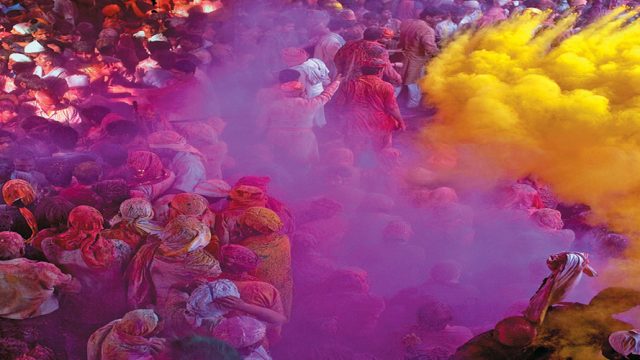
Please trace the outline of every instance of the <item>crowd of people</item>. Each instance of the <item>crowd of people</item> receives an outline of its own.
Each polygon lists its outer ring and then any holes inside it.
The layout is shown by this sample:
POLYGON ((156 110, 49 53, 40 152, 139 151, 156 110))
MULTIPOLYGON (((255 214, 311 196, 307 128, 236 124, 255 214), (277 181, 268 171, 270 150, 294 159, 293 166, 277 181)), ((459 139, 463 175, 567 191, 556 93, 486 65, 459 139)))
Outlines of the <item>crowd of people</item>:
POLYGON ((640 291, 616 287, 601 288, 588 304, 563 302, 584 275, 596 277, 588 252, 600 263, 623 255, 630 239, 588 222, 589 206, 559 202, 549 187, 533 177, 505 180, 480 199, 448 176, 456 166, 456 150, 443 145, 423 146, 415 138, 431 113, 417 84, 430 60, 461 33, 492 24, 524 11, 553 10, 549 22, 568 13, 579 13, 581 27, 619 4, 605 1, 516 1, 320 0, 316 1, 218 0, 2 0, 0 4, 0 272, 0 359, 69 360, 291 359, 302 360, 409 359, 640 359, 640 331, 616 316, 640 305, 640 291), (518 252, 529 252, 529 264, 476 264, 489 250, 504 262, 515 254, 492 244, 489 213, 513 223, 519 236, 540 239, 541 245, 519 245, 518 252))

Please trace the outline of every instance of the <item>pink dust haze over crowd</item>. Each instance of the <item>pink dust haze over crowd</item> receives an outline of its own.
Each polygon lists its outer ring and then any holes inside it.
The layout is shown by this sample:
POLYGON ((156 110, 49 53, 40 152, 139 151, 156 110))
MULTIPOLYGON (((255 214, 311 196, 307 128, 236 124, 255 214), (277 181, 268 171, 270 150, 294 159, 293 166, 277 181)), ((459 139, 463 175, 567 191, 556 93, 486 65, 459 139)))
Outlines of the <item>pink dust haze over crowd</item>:
POLYGON ((431 64, 462 37, 491 29, 524 16, 548 16, 546 28, 574 16, 575 23, 560 35, 567 39, 620 6, 636 6, 623 0, 163 0, 0 0, 0 360, 285 360, 640 359, 639 289, 609 284, 606 271, 633 246, 633 236, 590 221, 591 204, 566 201, 535 173, 520 177, 484 178, 485 159, 459 144, 425 141, 432 125, 438 123, 439 108, 422 89, 431 64), (478 169, 477 176, 461 169, 469 164, 478 169))

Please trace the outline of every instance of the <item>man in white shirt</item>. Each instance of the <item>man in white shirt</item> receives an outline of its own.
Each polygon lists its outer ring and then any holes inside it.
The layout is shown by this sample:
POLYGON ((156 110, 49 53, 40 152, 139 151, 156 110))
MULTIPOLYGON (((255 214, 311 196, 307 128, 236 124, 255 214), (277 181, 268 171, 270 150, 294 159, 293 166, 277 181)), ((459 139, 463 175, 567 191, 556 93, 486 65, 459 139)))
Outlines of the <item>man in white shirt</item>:
POLYGON ((39 77, 44 79, 51 78, 56 78, 63 79, 67 77, 66 70, 62 67, 55 65, 57 60, 53 54, 48 52, 43 52, 38 55, 35 59, 36 67, 34 70, 33 74, 39 77))
POLYGON ((35 101, 30 104, 34 106, 34 115, 40 116, 53 121, 68 125, 77 130, 80 128, 82 121, 80 116, 76 108, 70 105, 66 106, 60 103, 60 101, 56 96, 45 90, 36 92, 35 97, 35 101))

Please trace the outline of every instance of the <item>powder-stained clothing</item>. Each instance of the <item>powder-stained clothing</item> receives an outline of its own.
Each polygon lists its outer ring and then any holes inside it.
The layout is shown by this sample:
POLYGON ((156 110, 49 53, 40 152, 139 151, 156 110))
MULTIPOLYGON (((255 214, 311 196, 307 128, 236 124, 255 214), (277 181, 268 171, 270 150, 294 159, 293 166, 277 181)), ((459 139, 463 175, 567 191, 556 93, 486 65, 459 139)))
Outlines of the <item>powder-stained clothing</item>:
POLYGON ((95 268, 87 264, 85 254, 82 249, 66 250, 57 245, 53 237, 42 241, 42 249, 48 260, 57 265, 66 272, 78 279, 82 286, 81 294, 73 294, 67 297, 67 309, 73 309, 73 313, 69 314, 76 320, 89 324, 96 323, 102 323, 121 313, 125 308, 126 302, 122 280, 124 266, 131 257, 132 249, 125 243, 119 240, 107 239, 112 245, 113 254, 108 264, 104 263, 102 268, 95 268), (104 296, 109 293, 109 297, 104 296))
POLYGON ((26 319, 48 314, 58 309, 59 305, 56 290, 72 283, 72 276, 64 273, 54 265, 46 262, 39 262, 22 258, 5 261, 0 261, 0 309, 0 317, 12 319, 26 319))
POLYGON ((401 71, 403 84, 407 85, 416 83, 421 76, 424 67, 428 61, 438 53, 438 48, 436 42, 435 32, 424 20, 411 19, 403 22, 401 26, 399 47, 403 50, 405 57, 401 71))
POLYGON ((316 112, 329 101, 339 86, 339 82, 333 82, 318 96, 309 99, 301 97, 284 97, 271 104, 260 116, 258 126, 265 131, 267 143, 271 145, 282 156, 301 163, 307 163, 317 160, 319 156, 318 143, 313 128, 324 124, 317 124, 316 112))
POLYGON ((170 167, 176 175, 175 181, 173 184, 173 188, 186 192, 193 192, 198 184, 206 180, 206 170, 203 159, 199 156, 192 153, 184 152, 178 152, 174 157, 171 163, 170 167))
MULTIPOLYGON (((301 73, 299 80, 304 85, 306 97, 310 99, 321 95, 324 90, 324 87, 330 83, 329 70, 322 60, 312 58, 299 65, 290 68, 301 73)), ((318 127, 323 127, 326 123, 323 105, 317 109, 314 120, 314 124, 318 127)))
POLYGON ((148 309, 140 309, 129 312, 121 319, 115 320, 95 331, 90 338, 87 345, 88 353, 88 360, 154 360, 151 338, 150 336, 154 331, 158 324, 158 318, 152 310, 148 309))
POLYGON ((212 281, 219 276, 221 272, 218 261, 210 254, 204 250, 211 240, 211 234, 208 227, 196 219, 181 215, 171 221, 165 228, 159 241, 155 239, 140 248, 131 262, 126 275, 128 283, 129 302, 136 307, 152 304, 164 304, 172 286, 212 281))
POLYGON ((34 107, 34 115, 43 117, 52 121, 67 125, 77 130, 81 128, 82 123, 82 119, 79 113, 75 107, 71 106, 62 106, 50 112, 48 112, 40 108, 39 104, 35 103, 28 104, 34 107))
POLYGON ((343 109, 342 115, 345 122, 345 136, 348 143, 353 146, 360 147, 369 142, 373 145, 374 149, 381 149, 390 145, 391 133, 396 129, 397 120, 390 114, 394 113, 399 114, 398 105, 395 98, 393 86, 374 75, 365 75, 345 83, 336 97, 336 105, 343 109))
MULTIPOLYGON (((286 316, 285 310, 281 296, 278 290, 272 285, 266 282, 254 280, 233 280, 240 294, 240 298, 246 303, 269 309, 278 313, 286 316)), ((281 326, 271 325, 267 327, 267 336, 270 343, 272 344, 279 340, 281 331, 281 326)))
POLYGON ((289 239, 286 235, 282 235, 275 233, 250 237, 242 241, 240 244, 254 251, 260 257, 261 261, 255 273, 256 277, 260 280, 272 284, 280 293, 286 314, 288 318, 291 313, 293 290, 293 285, 291 263, 291 247, 289 239))
POLYGON ((325 64, 329 70, 330 75, 333 79, 338 74, 336 66, 334 59, 336 54, 341 47, 345 45, 345 40, 338 34, 332 32, 321 37, 314 49, 313 57, 322 60, 325 64))
POLYGON ((360 73, 362 67, 370 62, 374 59, 380 59, 386 64, 382 73, 382 77, 394 85, 399 85, 402 80, 400 75, 394 68, 389 59, 388 51, 378 42, 365 40, 359 40, 357 41, 348 42, 335 54, 335 62, 338 73, 341 73, 346 76, 351 75, 350 77, 357 77, 360 73))

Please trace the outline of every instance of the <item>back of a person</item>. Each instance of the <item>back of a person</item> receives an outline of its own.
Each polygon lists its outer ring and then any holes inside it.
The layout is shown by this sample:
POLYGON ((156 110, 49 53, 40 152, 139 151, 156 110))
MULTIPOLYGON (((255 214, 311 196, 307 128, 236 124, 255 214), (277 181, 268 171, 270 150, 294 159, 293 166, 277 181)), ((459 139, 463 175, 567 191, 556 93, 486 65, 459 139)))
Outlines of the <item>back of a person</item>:
POLYGON ((156 358, 151 354, 151 350, 149 346, 149 352, 143 353, 140 352, 140 348, 128 349, 127 345, 123 344, 118 334, 113 331, 106 336, 101 351, 101 359, 107 360, 153 360, 156 358))
POLYGON ((400 44, 404 52, 406 57, 426 56, 422 41, 422 36, 427 33, 433 31, 425 21, 416 19, 405 20, 401 25, 400 36, 400 44))
POLYGON ((39 315, 46 314, 58 308, 58 302, 57 298, 53 296, 54 288, 48 286, 45 280, 45 267, 54 267, 54 265, 46 263, 41 263, 23 258, 19 258, 14 260, 0 261, 0 297, 2 300, 0 303, 0 317, 16 319, 21 319, 39 315))
POLYGON ((391 84, 385 82, 376 75, 364 75, 354 80, 347 82, 341 90, 343 93, 339 95, 339 103, 344 106, 343 114, 349 132, 363 133, 392 131, 395 127, 395 120, 385 111, 390 107, 387 102, 393 100, 393 88, 391 84))
POLYGON ((157 255, 151 264, 151 275, 156 294, 156 303, 160 305, 164 303, 172 286, 189 284, 195 281, 209 281, 218 277, 221 271, 218 263, 212 255, 201 249, 175 257, 169 257, 157 255))
POLYGON ((273 130, 289 130, 294 129, 301 130, 305 129, 310 130, 314 126, 313 121, 315 113, 315 109, 309 109, 307 100, 300 97, 284 97, 275 101, 267 110, 269 122, 268 129, 273 130))

